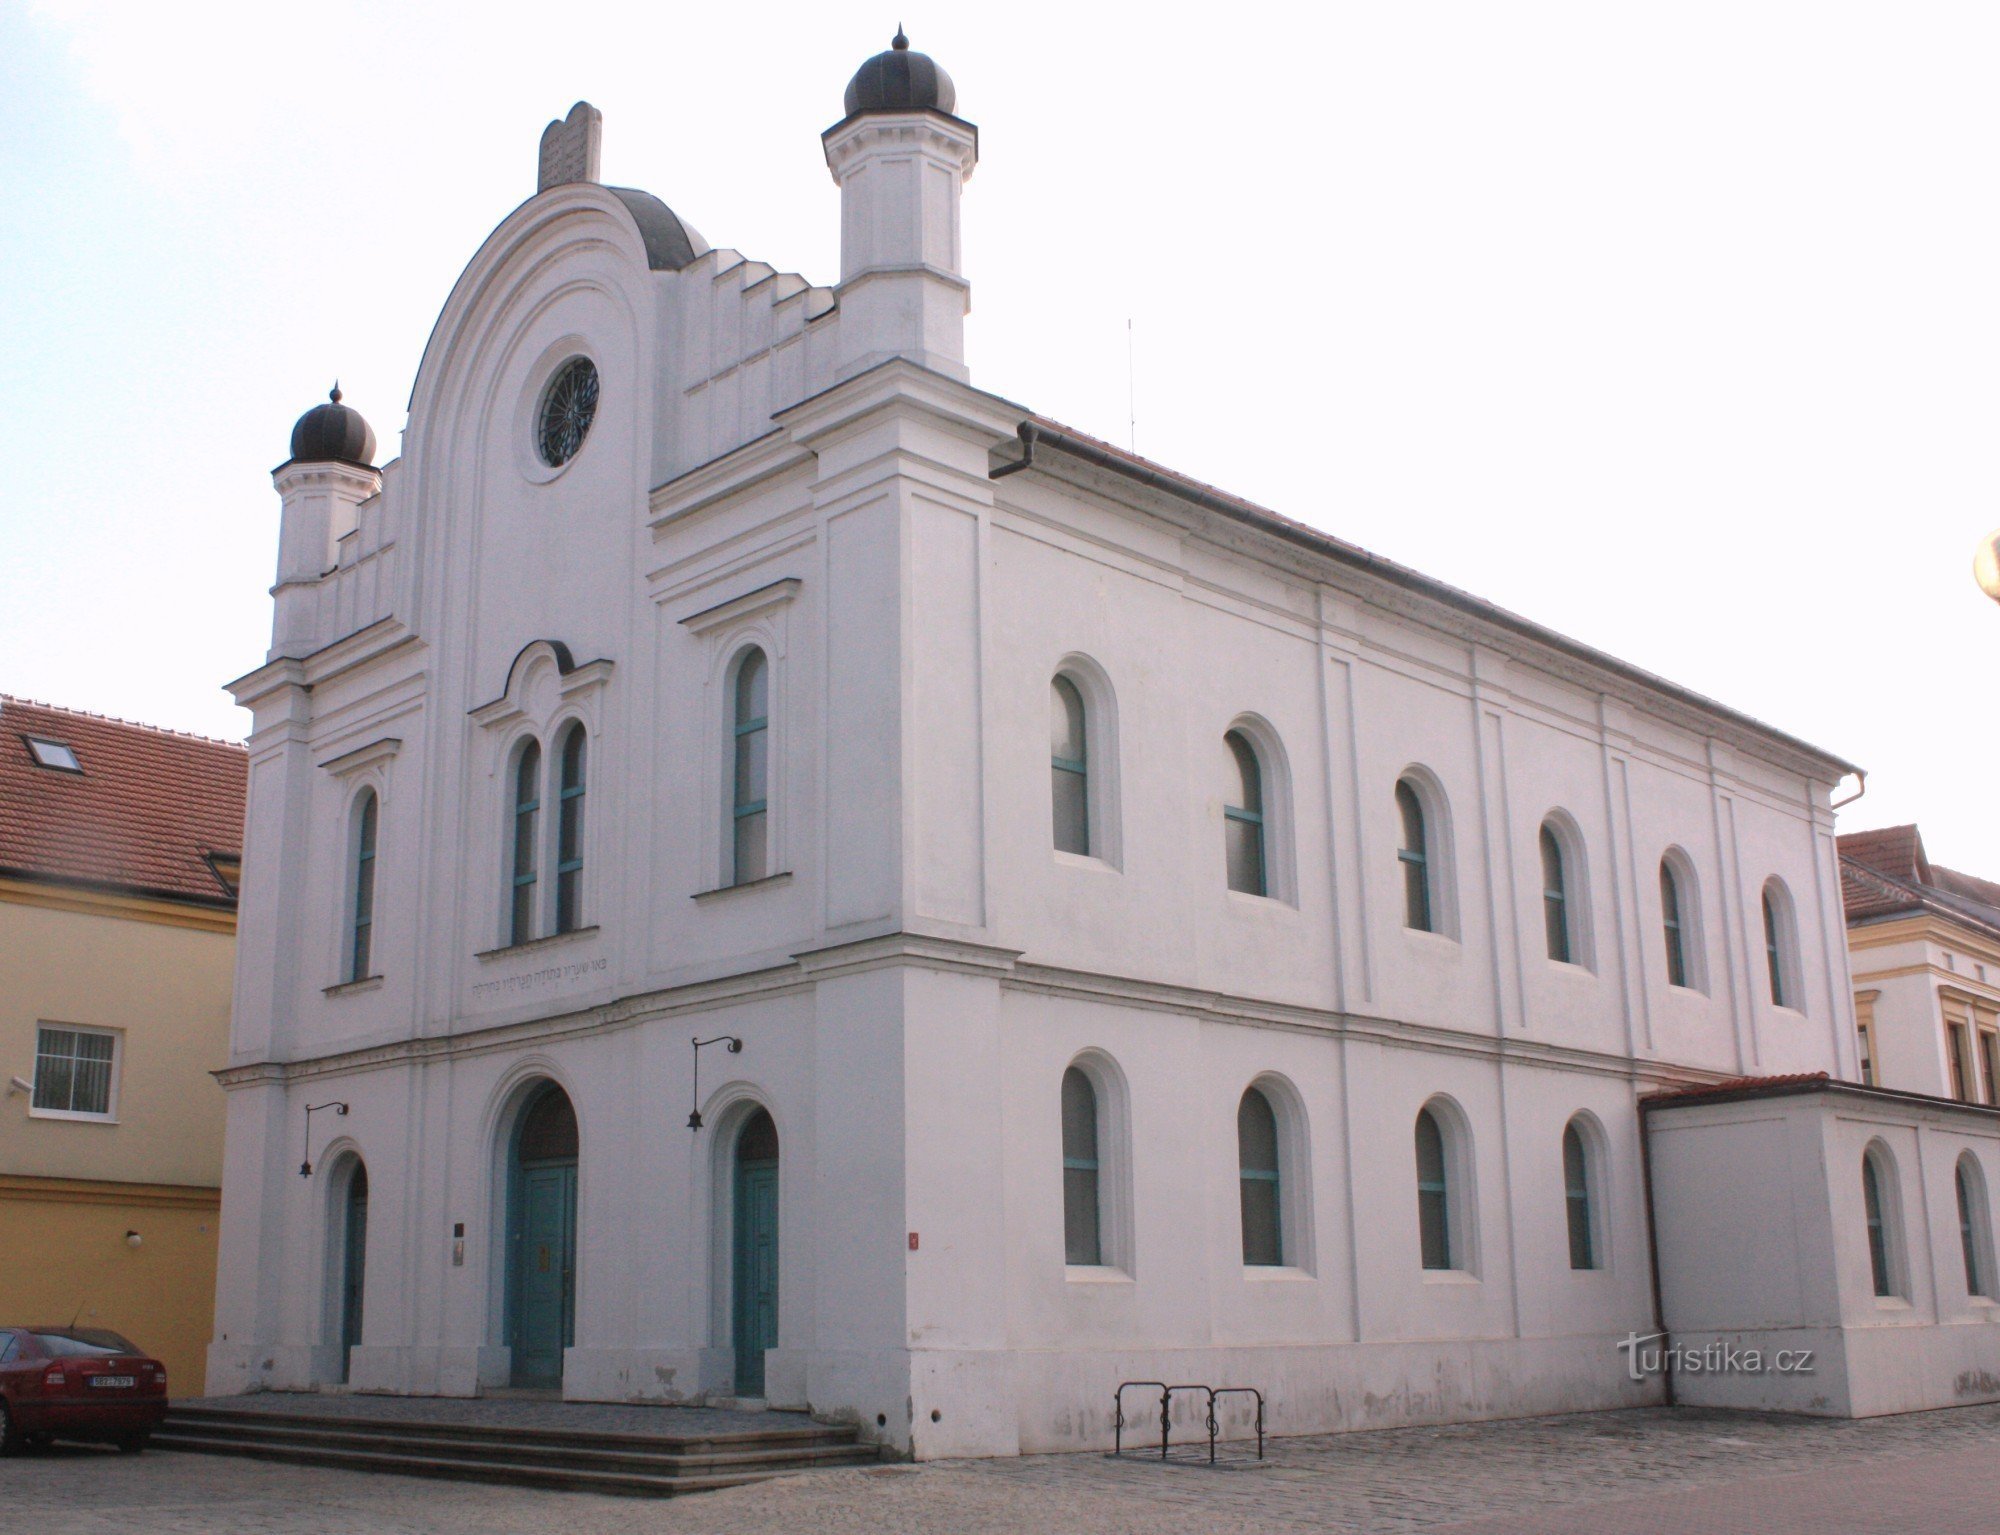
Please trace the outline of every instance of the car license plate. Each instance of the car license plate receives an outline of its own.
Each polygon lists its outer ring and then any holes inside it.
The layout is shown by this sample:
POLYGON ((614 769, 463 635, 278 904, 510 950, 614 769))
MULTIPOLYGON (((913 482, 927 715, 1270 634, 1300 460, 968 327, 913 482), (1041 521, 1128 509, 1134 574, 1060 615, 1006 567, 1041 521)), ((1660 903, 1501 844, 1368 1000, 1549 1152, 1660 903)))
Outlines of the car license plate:
POLYGON ((89 1384, 94 1388, 131 1388, 136 1384, 133 1376, 119 1376, 99 1375, 91 1378, 89 1384))

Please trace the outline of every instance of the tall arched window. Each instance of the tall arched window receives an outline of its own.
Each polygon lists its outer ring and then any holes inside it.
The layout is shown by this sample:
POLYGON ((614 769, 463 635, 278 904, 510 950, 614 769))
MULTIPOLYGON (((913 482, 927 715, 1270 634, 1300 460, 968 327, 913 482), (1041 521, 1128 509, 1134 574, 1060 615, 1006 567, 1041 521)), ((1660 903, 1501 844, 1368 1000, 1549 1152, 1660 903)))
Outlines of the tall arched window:
POLYGON ((1224 810, 1227 881, 1229 889, 1258 896, 1269 894, 1265 837, 1264 770, 1253 745, 1241 730, 1230 730, 1224 739, 1228 760, 1226 768, 1227 795, 1224 810))
POLYGON ((1775 877, 1764 886, 1761 902, 1770 999, 1775 1006, 1796 1008, 1798 1003, 1793 962, 1792 914, 1788 895, 1775 877))
POLYGON ((769 666, 762 649, 748 650, 738 664, 734 692, 733 727, 733 786, 731 806, 732 883, 743 884, 766 877, 768 870, 769 666))
POLYGON ((1103 1260, 1097 1093, 1088 1075, 1077 1066, 1067 1068, 1061 1082, 1061 1100, 1065 1261, 1071 1266, 1099 1266, 1103 1260))
POLYGON ((1973 1154, 1969 1151, 1961 1155, 1955 1171, 1956 1198, 1967 1291, 1969 1296, 1995 1299, 1993 1245, 1984 1176, 1973 1154))
POLYGON ((1572 941, 1568 886, 1563 849, 1557 831, 1551 822, 1544 822, 1540 830, 1539 842, 1542 871, 1546 945, 1549 959, 1568 964, 1572 959, 1572 941))
POLYGON ((1449 1270, 1455 1267, 1451 1228, 1452 1222, 1450 1175, 1444 1133, 1434 1112, 1426 1106, 1416 1117, 1415 1141, 1422 1266, 1428 1270, 1449 1270))
POLYGON ((1872 1146, 1864 1153, 1862 1171, 1865 1217, 1874 1295, 1885 1298, 1897 1295, 1895 1264, 1897 1239, 1892 1189, 1884 1186, 1892 1179, 1879 1146, 1872 1146))
POLYGON ((1277 1120, 1272 1105, 1263 1091, 1251 1086, 1240 1099, 1237 1122, 1243 1262, 1247 1266, 1280 1266, 1284 1263, 1279 1152, 1277 1120))
POLYGON ((1570 1267, 1575 1270, 1590 1270, 1600 1267, 1591 1186, 1590 1151, 1579 1124, 1573 1119, 1565 1128, 1562 1144, 1570 1267))
POLYGON ((1423 806, 1414 786, 1406 778, 1395 785, 1395 796, 1401 827, 1401 840, 1398 851, 1405 896, 1405 926, 1418 931, 1435 931, 1429 842, 1423 806))
POLYGON ((352 876, 353 897, 350 921, 350 937, 346 980, 351 981, 365 979, 371 975, 375 871, 379 812, 377 795, 373 789, 365 789, 355 804, 352 876))
POLYGON ((1051 754, 1053 817, 1053 846, 1059 851, 1081 855, 1090 855, 1090 817, 1085 704, 1074 682, 1066 676, 1057 675, 1051 681, 1051 754))
POLYGON ((1682 917, 1683 904, 1680 880, 1669 861, 1663 858, 1659 870, 1659 881, 1667 975, 1670 985, 1684 987, 1690 985, 1686 946, 1686 933, 1682 917))
POLYGON ((566 735, 560 755, 560 773, 556 886, 556 932, 571 932, 581 925, 586 742, 582 725, 573 725, 566 735))
POLYGON ((539 744, 531 739, 524 745, 515 768, 512 814, 513 843, 510 870, 510 909, 509 942, 515 944, 529 942, 534 936, 534 912, 538 874, 538 840, 541 754, 539 744))

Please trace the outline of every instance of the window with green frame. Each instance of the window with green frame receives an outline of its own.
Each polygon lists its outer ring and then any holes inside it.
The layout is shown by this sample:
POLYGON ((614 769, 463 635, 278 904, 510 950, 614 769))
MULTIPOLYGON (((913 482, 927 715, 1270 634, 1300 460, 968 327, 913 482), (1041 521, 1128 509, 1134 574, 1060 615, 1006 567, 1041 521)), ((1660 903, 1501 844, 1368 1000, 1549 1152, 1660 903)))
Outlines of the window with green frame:
POLYGON ((525 743, 516 762, 511 817, 513 838, 509 873, 510 883, 509 944, 522 944, 535 938, 535 908, 538 879, 541 750, 538 742, 532 739, 525 743))
POLYGON ((731 883, 743 884, 764 878, 771 872, 768 865, 769 691, 769 665, 763 650, 752 647, 737 662, 734 684, 731 815, 730 819, 731 883))
POLYGON ((1230 890, 1263 897, 1268 894, 1264 773, 1256 749, 1241 730, 1230 730, 1223 739, 1227 758, 1224 821, 1227 885, 1230 890))
POLYGON ((1053 844, 1057 851, 1086 856, 1091 854, 1089 774, 1087 755, 1087 717, 1082 697, 1073 679, 1059 673, 1051 681, 1051 752, 1053 844))
POLYGON ((1098 1266, 1104 1263, 1103 1249, 1097 1091, 1088 1074, 1078 1066, 1070 1066, 1061 1081, 1061 1120, 1065 1261, 1070 1266, 1098 1266))
POLYGON ((1276 1267, 1285 1263, 1282 1217, 1281 1181, 1277 1119, 1270 1100, 1263 1091, 1253 1085, 1240 1098, 1237 1121, 1242 1252, 1245 1267, 1276 1267))
POLYGON ((556 933, 568 933, 582 925, 586 743, 582 723, 570 726, 560 751, 556 881, 556 933))

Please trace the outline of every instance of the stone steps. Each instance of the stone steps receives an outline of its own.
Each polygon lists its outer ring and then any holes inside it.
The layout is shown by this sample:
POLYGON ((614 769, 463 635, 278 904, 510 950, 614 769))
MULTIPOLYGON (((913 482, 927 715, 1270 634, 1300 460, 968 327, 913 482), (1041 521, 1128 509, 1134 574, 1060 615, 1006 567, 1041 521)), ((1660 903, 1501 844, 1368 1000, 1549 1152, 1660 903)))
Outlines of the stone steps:
POLYGON ((759 1430, 656 1435, 241 1410, 176 1405, 150 1441, 158 1449, 229 1455, 363 1471, 641 1496, 668 1496, 735 1486, 806 1470, 869 1464, 879 1459, 874 1448, 857 1443, 853 1428, 820 1425, 759 1430))

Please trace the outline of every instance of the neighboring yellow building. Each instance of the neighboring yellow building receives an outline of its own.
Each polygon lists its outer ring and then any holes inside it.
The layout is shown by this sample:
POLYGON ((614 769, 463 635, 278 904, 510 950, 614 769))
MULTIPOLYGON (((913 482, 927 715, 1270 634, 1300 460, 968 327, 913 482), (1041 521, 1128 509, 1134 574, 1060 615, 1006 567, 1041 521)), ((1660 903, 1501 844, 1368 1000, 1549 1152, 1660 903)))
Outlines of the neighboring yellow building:
POLYGON ((2000 884, 1930 863, 1915 824, 1841 835, 1838 841, 1863 1077, 1868 1084, 2000 1106, 2000 884))
POLYGON ((200 1395, 212 1322, 225 1099, 209 1073, 226 1062, 247 756, 242 747, 0 696, 0 1325, 78 1322, 117 1330, 166 1363, 173 1396, 200 1395))

